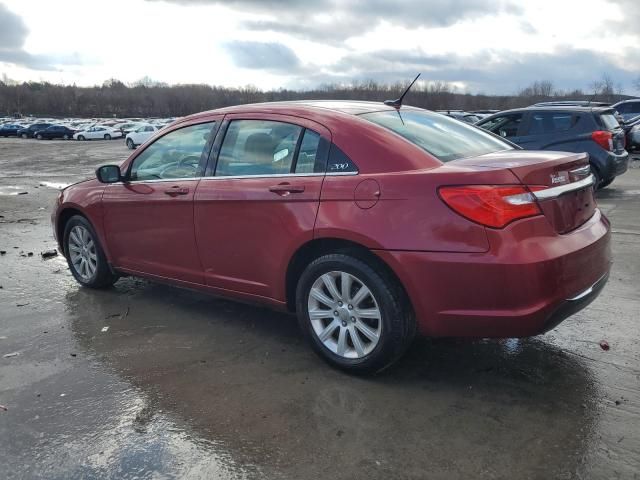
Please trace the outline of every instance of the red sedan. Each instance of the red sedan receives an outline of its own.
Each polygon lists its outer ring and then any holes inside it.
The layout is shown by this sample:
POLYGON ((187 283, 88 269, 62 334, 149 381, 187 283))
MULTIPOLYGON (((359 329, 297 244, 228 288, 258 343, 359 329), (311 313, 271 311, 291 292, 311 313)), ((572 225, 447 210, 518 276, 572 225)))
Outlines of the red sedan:
POLYGON ((297 313, 301 327, 314 349, 333 365, 354 372, 373 372, 388 366, 402 354, 417 332, 426 336, 519 337, 543 333, 591 302, 605 285, 610 267, 610 226, 594 199, 587 154, 524 151, 480 129, 430 111, 365 102, 309 101, 238 106, 192 115, 157 133, 120 165, 100 166, 95 179, 76 184, 62 191, 53 214, 54 231, 73 275, 81 285, 96 288, 111 286, 121 275, 141 276, 297 313))

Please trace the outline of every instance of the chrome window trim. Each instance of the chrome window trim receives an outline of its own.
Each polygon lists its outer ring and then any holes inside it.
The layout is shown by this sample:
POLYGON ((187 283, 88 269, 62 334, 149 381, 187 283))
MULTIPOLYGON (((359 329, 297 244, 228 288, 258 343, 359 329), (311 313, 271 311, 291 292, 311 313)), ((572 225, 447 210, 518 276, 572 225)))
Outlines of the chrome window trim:
POLYGON ((593 174, 588 177, 579 181, 542 190, 532 192, 536 199, 541 200, 553 199, 563 194, 591 186, 595 183, 595 178, 593 174))
POLYGON ((334 172, 330 173, 297 173, 275 174, 253 175, 229 176, 212 176, 186 177, 166 179, 135 180, 114 182, 109 184, 130 184, 153 183, 173 182, 197 180, 212 180, 235 179, 260 178, 276 178, 299 177, 311 177, 334 176, 347 176, 358 175, 359 172, 334 172))

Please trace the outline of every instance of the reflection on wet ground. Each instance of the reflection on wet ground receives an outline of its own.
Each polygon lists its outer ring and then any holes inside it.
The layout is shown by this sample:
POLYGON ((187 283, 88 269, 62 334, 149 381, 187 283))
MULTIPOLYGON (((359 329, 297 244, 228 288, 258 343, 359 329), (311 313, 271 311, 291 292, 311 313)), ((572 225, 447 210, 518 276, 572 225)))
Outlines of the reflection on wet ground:
MULTIPOLYGON (((634 235, 615 235, 613 273, 602 297, 545 337, 496 341, 419 340, 397 367, 374 378, 351 377, 331 369, 314 356, 302 340, 293 317, 133 278, 121 279, 112 290, 100 291, 81 289, 73 281, 61 256, 45 262, 36 254, 55 245, 48 232, 48 211, 38 211, 55 197, 55 189, 43 188, 1 204, 0 249, 7 252, 0 260, 0 403, 9 409, 0 413, 0 463, 7 478, 383 478, 636 478, 640 469, 640 360, 637 319, 640 303, 636 287, 640 272, 639 239, 634 235), (604 352, 597 343, 606 338, 612 349, 604 352), (19 223, 14 220, 29 216, 35 223, 19 223)), ((600 199, 601 207, 629 231, 640 231, 639 201, 618 193, 640 180, 640 170, 631 170, 628 183, 616 181, 610 199, 600 199)))

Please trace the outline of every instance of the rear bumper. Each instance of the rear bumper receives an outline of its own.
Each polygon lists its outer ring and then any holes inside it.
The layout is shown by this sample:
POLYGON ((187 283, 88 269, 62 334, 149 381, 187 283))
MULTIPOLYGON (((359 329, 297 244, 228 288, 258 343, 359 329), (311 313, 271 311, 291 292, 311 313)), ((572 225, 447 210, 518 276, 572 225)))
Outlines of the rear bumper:
POLYGON ((522 337, 535 335, 549 330, 566 318, 588 305, 600 292, 606 281, 610 267, 610 229, 607 219, 597 209, 592 218, 576 230, 564 235, 555 234, 544 217, 536 217, 515 222, 503 230, 486 230, 491 247, 487 253, 470 254, 464 253, 379 251, 375 252, 392 267, 407 290, 416 314, 419 331, 428 336, 489 337, 522 337))
POLYGON ((602 176, 605 179, 610 179, 615 177, 621 175, 626 172, 628 168, 629 156, 628 152, 624 151, 626 153, 618 155, 612 152, 608 153, 605 163, 606 167, 606 170, 602 176))

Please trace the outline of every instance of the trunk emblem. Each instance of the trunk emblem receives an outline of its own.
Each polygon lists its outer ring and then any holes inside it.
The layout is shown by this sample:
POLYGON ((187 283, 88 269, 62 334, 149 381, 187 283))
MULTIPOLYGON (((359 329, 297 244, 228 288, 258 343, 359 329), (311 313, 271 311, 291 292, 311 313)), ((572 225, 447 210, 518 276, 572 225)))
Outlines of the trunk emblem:
POLYGON ((567 182, 568 180, 568 174, 565 172, 559 172, 550 175, 551 183, 553 185, 567 182))

